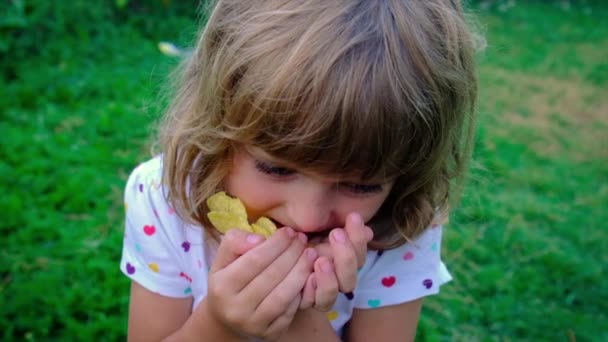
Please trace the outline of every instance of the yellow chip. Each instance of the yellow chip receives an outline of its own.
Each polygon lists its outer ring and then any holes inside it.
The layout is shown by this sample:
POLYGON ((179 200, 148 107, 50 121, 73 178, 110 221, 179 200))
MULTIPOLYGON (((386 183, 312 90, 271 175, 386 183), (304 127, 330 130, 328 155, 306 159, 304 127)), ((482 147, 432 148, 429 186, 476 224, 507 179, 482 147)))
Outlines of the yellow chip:
POLYGON ((210 211, 230 212, 237 216, 247 218, 246 210, 242 202, 237 198, 232 198, 222 191, 217 193, 213 195, 207 199, 207 205, 210 211))
POLYGON ((274 233, 277 229, 275 224, 269 219, 265 217, 260 217, 256 222, 251 225, 254 231, 255 232, 265 236, 268 237, 274 233))
POLYGON ((229 230, 234 228, 239 229, 246 231, 252 232, 252 230, 248 223, 245 219, 232 215, 227 212, 209 212, 208 217, 210 221, 214 226, 217 229, 222 233, 225 233, 229 230))
POLYGON ((265 237, 269 237, 270 235, 270 233, 268 232, 262 227, 254 223, 250 225, 254 233, 261 235, 265 237))
POLYGON ((229 196, 224 192, 218 192, 207 199, 207 205, 210 211, 207 215, 210 221, 215 228, 222 233, 226 233, 229 229, 239 229, 268 237, 274 233, 277 229, 274 223, 269 219, 265 217, 260 217, 254 224, 250 225, 249 224, 245 207, 241 201, 237 198, 233 198, 229 196))

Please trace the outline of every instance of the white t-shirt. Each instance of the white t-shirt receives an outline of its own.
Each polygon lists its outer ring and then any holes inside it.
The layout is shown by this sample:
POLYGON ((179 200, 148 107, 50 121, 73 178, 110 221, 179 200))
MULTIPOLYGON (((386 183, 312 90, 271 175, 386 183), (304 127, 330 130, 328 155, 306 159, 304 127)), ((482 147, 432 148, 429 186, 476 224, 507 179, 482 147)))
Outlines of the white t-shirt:
MULTIPOLYGON (((180 298, 193 297, 193 310, 206 295, 208 270, 214 259, 219 244, 208 235, 202 227, 187 224, 179 218, 167 202, 161 182, 162 166, 161 158, 157 157, 138 166, 129 177, 125 191, 126 226, 120 267, 123 273, 149 290, 164 296, 180 298)), ((340 335, 344 326, 350 319, 353 309, 369 309, 407 302, 439 292, 439 287, 452 279, 440 258, 441 226, 435 226, 428 229, 413 242, 385 252, 373 251, 368 252, 365 264, 359 271, 357 285, 352 293, 339 295, 334 306, 327 316, 336 332, 340 335)))

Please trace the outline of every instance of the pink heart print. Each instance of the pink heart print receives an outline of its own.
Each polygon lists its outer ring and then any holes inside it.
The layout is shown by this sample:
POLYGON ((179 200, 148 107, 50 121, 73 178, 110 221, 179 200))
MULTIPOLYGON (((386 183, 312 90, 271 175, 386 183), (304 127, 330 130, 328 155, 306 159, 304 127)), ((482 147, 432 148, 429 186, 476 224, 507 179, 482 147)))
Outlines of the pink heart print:
POLYGON ((153 225, 145 225, 143 228, 144 233, 149 236, 151 236, 155 234, 156 230, 155 226, 153 225))

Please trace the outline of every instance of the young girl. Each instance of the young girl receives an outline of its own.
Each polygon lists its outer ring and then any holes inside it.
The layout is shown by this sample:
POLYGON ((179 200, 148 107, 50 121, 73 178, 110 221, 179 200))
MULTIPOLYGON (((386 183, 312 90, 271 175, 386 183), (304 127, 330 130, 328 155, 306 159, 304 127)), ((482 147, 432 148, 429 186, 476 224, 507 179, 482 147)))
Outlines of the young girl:
POLYGON ((249 340, 318 341, 413 341, 423 297, 438 293, 439 287, 451 278, 440 258, 441 223, 453 194, 450 185, 461 178, 471 145, 476 91, 472 36, 466 24, 459 0, 400 1, 342 0, 220 0, 215 4, 193 52, 185 64, 178 90, 161 128, 162 154, 134 169, 126 186, 126 227, 121 270, 132 279, 128 336, 131 341, 245 341, 249 340), (281 228, 269 238, 233 229, 222 236, 209 224, 205 199, 220 190, 242 199, 251 221, 265 215, 281 228))

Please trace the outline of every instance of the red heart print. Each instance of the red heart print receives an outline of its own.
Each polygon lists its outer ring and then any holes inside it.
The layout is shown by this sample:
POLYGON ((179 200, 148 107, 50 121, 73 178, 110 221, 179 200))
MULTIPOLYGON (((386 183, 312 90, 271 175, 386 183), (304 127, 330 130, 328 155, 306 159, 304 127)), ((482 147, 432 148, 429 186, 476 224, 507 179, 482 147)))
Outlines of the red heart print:
POLYGON ((192 283, 193 280, 192 279, 190 276, 183 272, 180 272, 179 276, 186 279, 188 282, 192 283))
POLYGON ((403 259, 407 261, 408 260, 412 260, 414 258, 414 254, 410 251, 406 252, 403 256, 403 259))
POLYGON ((145 225, 143 228, 145 234, 149 236, 153 236, 151 235, 155 234, 156 230, 155 226, 151 225, 145 225))
POLYGON ((386 277, 382 278, 382 285, 386 287, 390 287, 394 285, 396 281, 396 278, 393 276, 389 276, 391 277, 386 277))

